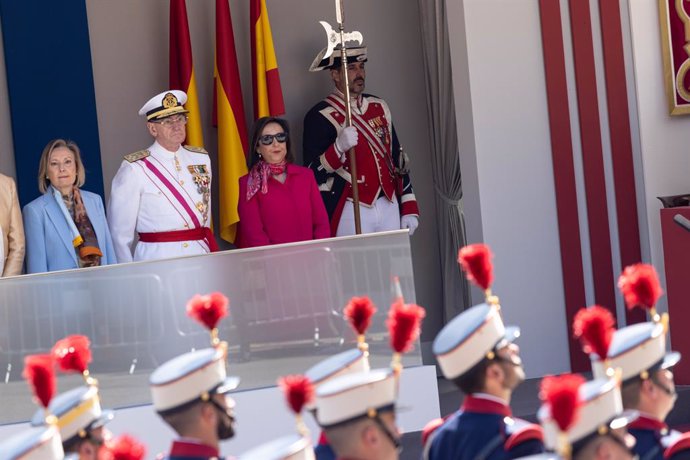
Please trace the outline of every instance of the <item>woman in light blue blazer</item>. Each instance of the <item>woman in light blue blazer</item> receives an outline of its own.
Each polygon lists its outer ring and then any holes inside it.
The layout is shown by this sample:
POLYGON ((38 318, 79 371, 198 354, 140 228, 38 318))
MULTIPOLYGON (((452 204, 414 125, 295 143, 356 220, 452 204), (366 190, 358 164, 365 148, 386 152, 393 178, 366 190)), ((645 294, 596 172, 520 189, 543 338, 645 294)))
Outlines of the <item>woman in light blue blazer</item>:
POLYGON ((74 142, 61 139, 54 139, 44 148, 39 165, 38 186, 43 195, 26 205, 23 210, 23 215, 26 238, 26 251, 27 273, 35 273, 112 264, 116 263, 115 255, 102 200, 99 195, 80 189, 85 181, 85 173, 78 146, 74 142))

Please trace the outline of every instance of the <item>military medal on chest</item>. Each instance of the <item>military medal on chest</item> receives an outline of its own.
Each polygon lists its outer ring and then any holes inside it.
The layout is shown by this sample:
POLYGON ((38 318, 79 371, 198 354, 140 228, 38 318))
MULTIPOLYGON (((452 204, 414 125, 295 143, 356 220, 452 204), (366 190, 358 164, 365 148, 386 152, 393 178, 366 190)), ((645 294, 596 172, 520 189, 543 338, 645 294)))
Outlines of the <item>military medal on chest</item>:
POLYGON ((384 145, 388 145, 390 142, 389 131, 386 123, 380 115, 368 121, 368 122, 374 132, 384 145))
POLYGON ((206 165, 203 164, 199 165, 187 165, 188 170, 193 177, 193 181, 197 188, 197 192, 202 196, 202 201, 196 203, 196 207, 202 214, 205 222, 207 221, 210 195, 211 178, 206 165))

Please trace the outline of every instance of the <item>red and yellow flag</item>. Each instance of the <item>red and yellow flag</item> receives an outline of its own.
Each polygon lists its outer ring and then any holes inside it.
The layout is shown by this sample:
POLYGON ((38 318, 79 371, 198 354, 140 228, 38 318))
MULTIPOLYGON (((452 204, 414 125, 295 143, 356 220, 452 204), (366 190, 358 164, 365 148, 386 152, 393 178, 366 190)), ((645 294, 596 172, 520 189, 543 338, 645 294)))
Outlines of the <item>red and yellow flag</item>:
POLYGON ((237 60, 231 16, 228 0, 216 0, 216 50, 214 75, 215 107, 216 120, 218 128, 218 151, 220 214, 220 235, 225 240, 234 243, 239 219, 237 208, 239 196, 239 178, 247 173, 246 159, 247 135, 239 71, 237 60))
POLYGON ((200 147, 204 145, 198 95, 196 87, 193 65, 191 42, 185 0, 170 0, 169 80, 170 88, 184 91, 188 97, 185 108, 189 110, 186 143, 200 147))
POLYGON ((267 9, 265 0, 250 0, 250 19, 253 83, 254 115, 255 119, 266 116, 278 116, 285 113, 284 103, 279 74, 267 9))

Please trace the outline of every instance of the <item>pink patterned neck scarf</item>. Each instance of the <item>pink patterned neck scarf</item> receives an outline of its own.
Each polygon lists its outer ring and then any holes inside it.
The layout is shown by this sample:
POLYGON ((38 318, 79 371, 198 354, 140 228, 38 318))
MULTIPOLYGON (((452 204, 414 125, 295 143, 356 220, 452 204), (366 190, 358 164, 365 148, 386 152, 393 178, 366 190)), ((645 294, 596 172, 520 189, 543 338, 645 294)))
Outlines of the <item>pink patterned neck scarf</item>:
POLYGON ((266 194, 268 191, 268 181, 269 175, 278 175, 286 172, 287 162, 284 160, 279 163, 275 164, 268 163, 261 159, 251 170, 248 177, 246 198, 248 202, 260 189, 262 194, 266 194))

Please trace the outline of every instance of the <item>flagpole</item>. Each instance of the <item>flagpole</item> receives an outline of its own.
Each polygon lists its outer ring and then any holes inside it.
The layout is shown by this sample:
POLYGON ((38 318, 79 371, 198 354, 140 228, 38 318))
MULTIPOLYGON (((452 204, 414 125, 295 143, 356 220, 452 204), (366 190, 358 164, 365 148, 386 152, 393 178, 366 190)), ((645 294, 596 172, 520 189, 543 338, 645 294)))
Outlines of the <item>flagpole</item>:
MULTIPOLYGON (((347 50, 345 42, 344 21, 344 12, 342 0, 335 0, 336 6, 336 17, 339 28, 341 48, 341 77, 344 81, 346 108, 346 127, 352 127, 352 120, 350 94, 349 80, 348 75, 347 50)), ((351 181, 355 230, 356 235, 361 233, 360 204, 358 186, 358 179, 355 150, 353 146, 347 153, 350 165, 351 181)))

